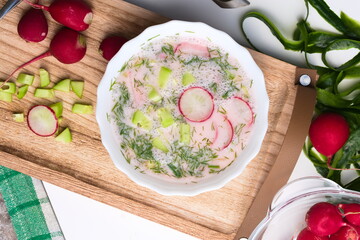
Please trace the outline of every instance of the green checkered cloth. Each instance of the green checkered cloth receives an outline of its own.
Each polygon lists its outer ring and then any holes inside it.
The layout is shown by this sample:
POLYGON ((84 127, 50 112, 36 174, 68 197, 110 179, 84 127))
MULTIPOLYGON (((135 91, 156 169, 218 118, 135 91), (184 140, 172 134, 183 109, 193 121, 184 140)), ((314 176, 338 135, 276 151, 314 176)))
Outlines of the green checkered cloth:
POLYGON ((50 203, 43 185, 41 181, 4 167, 0 166, 0 191, 3 197, 7 209, 18 240, 45 240, 49 239, 54 240, 61 240, 65 239, 59 225, 50 203))

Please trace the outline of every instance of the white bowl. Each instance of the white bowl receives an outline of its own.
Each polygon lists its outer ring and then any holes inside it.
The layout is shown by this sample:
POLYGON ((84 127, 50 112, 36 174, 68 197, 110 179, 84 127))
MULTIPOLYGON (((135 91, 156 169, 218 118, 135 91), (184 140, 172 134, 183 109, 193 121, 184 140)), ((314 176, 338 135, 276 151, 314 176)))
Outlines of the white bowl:
POLYGON ((199 23, 180 21, 170 21, 166 23, 150 27, 145 30, 138 36, 124 44, 117 54, 109 62, 104 75, 98 87, 98 89, 96 117, 100 128, 102 141, 115 165, 131 179, 138 184, 151 189, 163 195, 172 195, 193 196, 204 192, 221 188, 228 182, 239 175, 250 161, 256 156, 260 149, 262 142, 267 130, 269 101, 266 91, 264 78, 263 74, 247 50, 234 41, 229 35, 221 31, 215 29, 203 23, 199 23), (224 171, 203 181, 191 184, 168 182, 139 172, 131 165, 126 162, 120 151, 120 147, 117 142, 109 122, 107 119, 107 114, 111 113, 112 103, 112 98, 110 90, 110 85, 113 79, 118 76, 118 71, 129 58, 140 51, 142 45, 160 37, 170 36, 180 34, 183 36, 190 36, 202 38, 208 38, 237 59, 253 83, 256 120, 253 129, 253 133, 246 147, 241 154, 241 161, 236 160, 224 171))

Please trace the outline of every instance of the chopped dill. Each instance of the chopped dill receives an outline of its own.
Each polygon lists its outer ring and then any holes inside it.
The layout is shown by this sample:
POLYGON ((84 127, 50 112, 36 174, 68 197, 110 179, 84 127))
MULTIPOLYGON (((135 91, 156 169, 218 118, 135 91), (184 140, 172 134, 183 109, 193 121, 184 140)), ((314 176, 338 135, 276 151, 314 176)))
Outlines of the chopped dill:
POLYGON ((152 149, 153 147, 150 138, 150 136, 146 135, 136 135, 135 137, 129 140, 128 141, 128 146, 133 150, 137 157, 147 160, 154 160, 154 158, 152 149))
POLYGON ((218 85, 216 84, 218 83, 213 82, 215 83, 210 84, 209 88, 215 93, 217 92, 218 85))
POLYGON ((128 103, 130 99, 130 95, 127 88, 125 83, 123 81, 122 83, 118 83, 120 92, 118 100, 115 104, 112 109, 112 111, 115 115, 117 119, 121 119, 123 117, 124 113, 124 106, 128 103))
POLYGON ((163 47, 162 45, 161 51, 167 55, 172 56, 174 55, 174 49, 172 45, 168 43, 166 43, 163 47))

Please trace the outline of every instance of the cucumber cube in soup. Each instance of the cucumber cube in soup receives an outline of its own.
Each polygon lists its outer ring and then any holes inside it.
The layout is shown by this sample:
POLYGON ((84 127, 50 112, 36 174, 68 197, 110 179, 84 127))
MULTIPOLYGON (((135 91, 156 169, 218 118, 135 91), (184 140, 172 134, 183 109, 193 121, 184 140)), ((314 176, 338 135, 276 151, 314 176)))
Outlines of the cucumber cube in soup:
POLYGON ((50 79, 49 72, 46 70, 41 68, 39 69, 40 83, 40 87, 47 87, 50 83, 50 79))
POLYGON ((195 77, 190 73, 189 72, 185 73, 182 77, 182 82, 183 86, 186 86, 195 82, 196 81, 195 77))
POLYGON ((61 142, 65 143, 69 143, 72 142, 72 136, 71 132, 69 128, 66 128, 66 129, 62 131, 59 135, 55 137, 55 140, 61 142))
POLYGON ((14 121, 17 122, 24 122, 25 118, 23 113, 14 113, 12 116, 14 121))
POLYGON ((71 83, 70 83, 72 91, 80 98, 82 98, 83 94, 84 86, 84 82, 82 81, 71 81, 71 83))
POLYGON ((69 92, 70 90, 70 84, 71 80, 69 79, 66 79, 62 80, 55 84, 56 85, 52 88, 55 90, 66 92, 69 92))
POLYGON ((61 115, 62 117, 63 108, 63 104, 62 102, 58 102, 56 103, 55 103, 49 106, 55 113, 55 114, 58 119, 61 115))
POLYGON ((26 94, 28 91, 29 85, 25 85, 21 86, 19 89, 18 87, 17 97, 18 99, 22 99, 26 94))
POLYGON ((159 102, 162 98, 161 96, 153 86, 152 88, 148 94, 149 101, 150 99, 153 102, 159 102))
POLYGON ((165 144, 164 143, 161 139, 160 137, 157 137, 153 139, 152 142, 153 147, 154 147, 166 153, 169 151, 165 144))
POLYGON ((35 88, 34 96, 40 98, 53 98, 55 97, 55 93, 54 93, 53 89, 49 89, 37 88, 36 90, 35 88))
POLYGON ((84 104, 75 103, 72 108, 72 112, 74 113, 81 114, 91 114, 93 113, 93 109, 92 105, 88 105, 84 104))
POLYGON ((171 74, 172 70, 166 67, 161 67, 158 78, 158 83, 160 87, 161 88, 167 87, 166 86, 168 81, 171 74))
POLYGON ((166 127, 170 126, 174 123, 174 119, 170 112, 165 108, 161 108, 157 110, 157 114, 160 119, 162 127, 166 128, 166 127))
POLYGON ((32 85, 34 80, 34 75, 24 74, 26 73, 20 73, 17 78, 17 82, 18 82, 22 84, 28 85, 32 85))
POLYGON ((152 126, 152 122, 151 121, 144 113, 139 110, 138 110, 133 114, 132 119, 132 123, 139 127, 140 127, 146 130, 150 130, 152 126))
POLYGON ((181 123, 180 126, 180 142, 181 142, 188 145, 189 144, 190 144, 191 137, 190 130, 190 125, 185 123, 181 123))
POLYGON ((12 94, 7 92, 4 92, 0 91, 0 101, 11 102, 12 102, 12 94))
MULTIPOLYGON (((9 93, 14 94, 16 91, 16 84, 12 82, 9 82, 5 83, 2 87, 1 89, 0 87, 0 91, 9 93)), ((4 82, 0 82, 0 85, 4 84, 2 83, 4 82)))

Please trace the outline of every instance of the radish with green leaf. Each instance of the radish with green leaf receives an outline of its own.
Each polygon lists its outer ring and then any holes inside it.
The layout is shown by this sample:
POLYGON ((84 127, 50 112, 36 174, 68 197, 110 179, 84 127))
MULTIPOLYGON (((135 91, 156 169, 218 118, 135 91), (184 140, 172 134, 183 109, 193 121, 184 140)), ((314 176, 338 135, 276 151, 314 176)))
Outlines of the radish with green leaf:
POLYGON ((0 88, 19 70, 34 62, 49 56, 53 56, 62 63, 66 64, 70 64, 75 63, 81 60, 85 56, 86 50, 86 42, 84 36, 77 32, 71 29, 67 28, 62 28, 53 38, 50 44, 49 50, 42 54, 23 64, 14 70, 6 80, 0 86, 0 88))
POLYGON ((35 3, 30 2, 29 0, 24 1, 32 6, 49 12, 53 19, 65 26, 77 31, 83 31, 87 29, 92 22, 93 14, 91 9, 87 3, 82 0, 54 0, 50 6, 46 6, 35 3))
POLYGON ((40 9, 31 8, 23 15, 18 24, 17 29, 19 36, 25 40, 31 42, 40 42, 45 39, 48 33, 48 25, 47 20, 42 10, 40 9))
POLYGON ((37 135, 44 137, 52 136, 57 131, 58 125, 58 120, 55 113, 50 107, 43 105, 36 105, 31 108, 28 113, 27 118, 27 122, 28 126, 32 132, 33 132, 37 135))
POLYGON ((327 164, 329 169, 338 170, 345 170, 332 167, 331 162, 332 157, 337 151, 341 149, 348 139, 350 131, 349 130, 349 126, 345 118, 339 114, 333 113, 327 112, 329 113, 323 113, 320 115, 311 123, 309 131, 309 137, 315 149, 320 153, 324 155, 328 158, 327 164))

